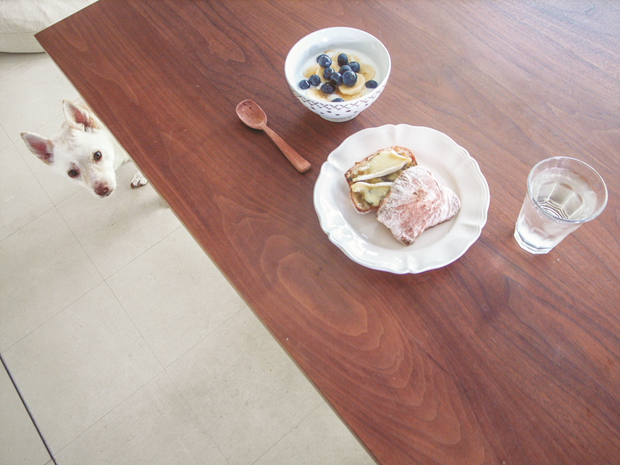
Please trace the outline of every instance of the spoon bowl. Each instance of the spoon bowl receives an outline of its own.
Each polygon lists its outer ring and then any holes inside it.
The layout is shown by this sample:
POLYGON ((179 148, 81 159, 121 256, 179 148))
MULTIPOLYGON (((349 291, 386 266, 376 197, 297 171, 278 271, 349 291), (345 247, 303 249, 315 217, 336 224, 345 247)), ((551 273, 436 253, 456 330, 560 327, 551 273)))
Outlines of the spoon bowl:
POLYGON ((245 100, 238 104, 236 110, 237 114, 242 121, 248 126, 254 129, 262 130, 267 124, 267 115, 258 104, 251 100, 245 100))

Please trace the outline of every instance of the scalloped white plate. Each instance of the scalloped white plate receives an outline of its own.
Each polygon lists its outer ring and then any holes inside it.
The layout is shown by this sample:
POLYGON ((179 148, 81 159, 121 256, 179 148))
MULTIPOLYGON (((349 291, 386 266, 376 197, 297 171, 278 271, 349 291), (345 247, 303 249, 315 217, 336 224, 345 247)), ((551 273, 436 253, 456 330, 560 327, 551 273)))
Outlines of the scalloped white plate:
POLYGON ((314 205, 322 228, 332 242, 354 261, 369 268, 398 274, 417 273, 446 266, 461 257, 478 238, 486 221, 490 198, 488 185, 475 160, 448 136, 434 129, 401 124, 365 129, 350 136, 331 153, 322 167, 314 189, 314 205), (437 179, 452 189, 460 197, 462 205, 458 214, 449 221, 424 231, 412 245, 404 246, 394 238, 389 229, 377 221, 375 211, 365 215, 358 214, 352 205, 344 174, 353 164, 380 149, 393 145, 408 147, 415 154, 418 164, 431 170, 437 179))

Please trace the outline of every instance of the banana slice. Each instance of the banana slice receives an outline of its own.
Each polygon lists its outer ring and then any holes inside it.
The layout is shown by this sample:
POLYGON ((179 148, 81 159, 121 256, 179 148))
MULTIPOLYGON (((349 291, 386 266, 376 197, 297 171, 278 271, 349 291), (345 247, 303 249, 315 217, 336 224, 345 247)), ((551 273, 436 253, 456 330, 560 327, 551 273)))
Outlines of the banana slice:
POLYGON ((304 78, 308 79, 311 75, 316 74, 317 74, 322 77, 322 72, 320 67, 318 64, 316 65, 313 64, 305 70, 303 74, 304 78))
POLYGON ((340 92, 338 89, 334 95, 336 95, 341 98, 345 101, 349 101, 360 97, 362 93, 358 93, 350 95, 346 95, 340 92))
POLYGON ((311 88, 306 91, 306 96, 322 101, 329 101, 324 93, 317 88, 311 88))
POLYGON ((339 90, 342 94, 347 95, 352 95, 356 94, 360 92, 364 89, 365 83, 366 82, 365 77, 361 74, 357 72, 357 80, 356 84, 350 87, 343 85, 339 86, 339 90))
POLYGON ((339 53, 336 53, 330 56, 332 63, 330 67, 333 69, 335 70, 333 71, 339 72, 340 68, 340 67, 337 60, 338 54, 339 53))
MULTIPOLYGON (((337 72, 339 72, 341 67, 338 63, 338 58, 339 53, 334 54, 329 57, 332 59, 332 63, 331 67, 337 72)), ((348 59, 349 62, 354 61, 356 61, 352 59, 353 55, 347 55, 348 59)))
POLYGON ((303 75, 305 79, 308 79, 310 76, 315 74, 319 76, 321 83, 327 82, 327 80, 323 77, 323 73, 324 69, 319 65, 312 65, 304 71, 303 75))
POLYGON ((360 63, 361 67, 360 72, 364 77, 365 81, 369 81, 373 79, 375 75, 375 71, 373 67, 367 64, 364 64, 360 63))

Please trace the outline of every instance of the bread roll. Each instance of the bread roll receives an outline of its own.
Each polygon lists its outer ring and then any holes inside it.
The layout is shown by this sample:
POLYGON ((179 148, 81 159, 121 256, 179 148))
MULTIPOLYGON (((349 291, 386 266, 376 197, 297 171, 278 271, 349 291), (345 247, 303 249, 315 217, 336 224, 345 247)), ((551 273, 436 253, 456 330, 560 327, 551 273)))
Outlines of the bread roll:
POLYGON ((437 181, 429 170, 420 166, 414 166, 403 171, 393 183, 388 193, 382 201, 377 212, 377 220, 389 228, 396 239, 406 245, 412 244, 418 237, 425 230, 450 219, 456 215, 460 209, 461 205, 460 199, 451 189, 437 181))

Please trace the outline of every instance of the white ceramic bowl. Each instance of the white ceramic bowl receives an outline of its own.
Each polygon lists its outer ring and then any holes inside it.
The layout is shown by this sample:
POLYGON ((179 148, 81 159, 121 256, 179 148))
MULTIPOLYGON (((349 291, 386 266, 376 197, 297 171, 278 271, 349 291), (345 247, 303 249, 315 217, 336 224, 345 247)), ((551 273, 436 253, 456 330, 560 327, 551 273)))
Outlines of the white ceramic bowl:
POLYGON ((354 118, 373 103, 383 91, 390 75, 391 67, 390 55, 384 45, 376 38, 370 34, 361 30, 347 27, 333 27, 316 31, 299 40, 290 50, 285 61, 285 75, 292 92, 303 105, 327 120, 337 122, 344 122, 354 118), (359 55, 368 57, 377 66, 375 80, 379 83, 375 89, 369 90, 359 98, 343 102, 327 102, 307 96, 298 86, 299 81, 303 79, 304 68, 310 59, 314 58, 328 50, 348 50, 359 53, 359 55))

